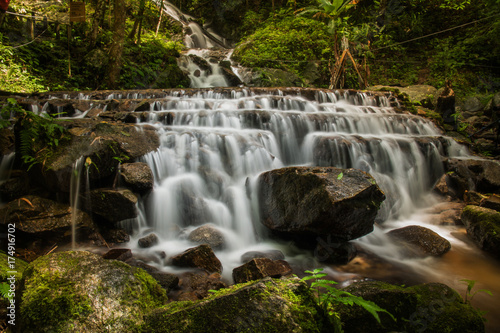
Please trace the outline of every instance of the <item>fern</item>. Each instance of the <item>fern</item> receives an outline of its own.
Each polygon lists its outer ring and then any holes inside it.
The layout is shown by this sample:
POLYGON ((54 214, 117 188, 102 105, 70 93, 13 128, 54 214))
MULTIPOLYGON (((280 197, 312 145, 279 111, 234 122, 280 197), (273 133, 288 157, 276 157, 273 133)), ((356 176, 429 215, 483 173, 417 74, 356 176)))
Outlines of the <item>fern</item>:
POLYGON ((333 287, 337 282, 331 280, 323 279, 322 278, 328 275, 322 272, 324 269, 320 268, 313 271, 304 271, 310 275, 302 277, 302 281, 313 280, 310 287, 317 289, 317 298, 318 304, 325 312, 334 318, 335 330, 337 332, 343 332, 341 325, 340 319, 333 309, 335 304, 358 305, 362 307, 371 314, 376 319, 378 323, 382 323, 378 314, 380 312, 386 313, 394 320, 396 320, 393 315, 373 302, 363 299, 362 297, 356 296, 348 292, 333 287), (326 291, 322 291, 323 288, 326 291))
POLYGON ((19 152, 23 163, 27 166, 28 170, 35 165, 43 162, 51 156, 55 148, 59 146, 61 140, 65 139, 65 128, 56 123, 54 118, 49 115, 40 116, 30 111, 25 110, 17 104, 15 99, 9 98, 7 104, 2 111, 2 115, 9 113, 17 118, 17 125, 19 129, 19 152))
POLYGON ((10 301, 8 302, 12 302, 13 298, 13 294, 11 291, 9 284, 5 282, 1 282, 3 283, 0 283, 0 296, 6 299, 10 301))

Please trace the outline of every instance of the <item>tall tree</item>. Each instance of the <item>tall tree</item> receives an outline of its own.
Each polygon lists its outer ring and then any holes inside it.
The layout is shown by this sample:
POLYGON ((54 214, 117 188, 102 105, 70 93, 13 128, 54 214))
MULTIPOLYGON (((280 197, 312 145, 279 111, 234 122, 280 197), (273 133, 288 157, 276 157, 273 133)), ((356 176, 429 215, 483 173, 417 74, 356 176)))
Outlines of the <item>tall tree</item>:
POLYGON ((114 0, 114 13, 113 36, 113 41, 110 50, 109 55, 108 78, 108 87, 113 89, 117 86, 122 65, 122 56, 125 32, 126 9, 124 0, 114 0))
POLYGON ((140 38, 142 23, 144 16, 144 12, 146 7, 145 5, 146 1, 145 0, 141 0, 139 4, 139 8, 136 17, 135 15, 135 19, 133 27, 129 35, 129 39, 133 40, 136 34, 137 34, 137 43, 140 43, 140 38))

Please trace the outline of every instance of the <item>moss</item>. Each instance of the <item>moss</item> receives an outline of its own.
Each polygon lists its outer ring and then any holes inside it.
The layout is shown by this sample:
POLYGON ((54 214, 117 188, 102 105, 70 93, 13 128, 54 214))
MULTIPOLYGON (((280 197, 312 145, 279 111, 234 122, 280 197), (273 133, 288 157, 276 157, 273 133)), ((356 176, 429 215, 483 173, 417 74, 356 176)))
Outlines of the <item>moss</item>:
POLYGON ((204 300, 193 302, 180 302, 168 305, 155 311, 146 319, 146 323, 142 328, 142 332, 197 332, 220 331, 245 332, 319 332, 327 329, 328 324, 320 313, 315 301, 306 284, 297 280, 285 280, 267 279, 259 281, 240 284, 220 290, 204 300))
POLYGON ((167 300, 166 293, 154 279, 142 269, 131 267, 124 263, 116 261, 105 261, 97 255, 86 252, 77 252, 71 251, 58 253, 39 258, 27 267, 24 273, 21 290, 20 310, 23 332, 97 332, 101 331, 118 332, 133 330, 142 320, 144 314, 164 304, 167 300))
POLYGON ((471 332, 484 332, 484 325, 478 312, 469 305, 463 303, 461 297, 454 290, 443 284, 436 283, 424 284, 407 288, 376 281, 363 281, 349 286, 346 290, 367 300, 373 301, 396 317, 396 322, 389 320, 388 316, 383 313, 379 314, 383 325, 378 324, 370 314, 360 307, 340 305, 336 307, 341 317, 345 332, 379 332, 394 331, 417 332, 471 332))
POLYGON ((19 258, 15 258, 15 270, 11 269, 8 265, 8 256, 5 252, 1 251, 0 252, 0 282, 7 281, 5 280, 9 277, 7 273, 7 272, 11 271, 15 271, 16 273, 14 274, 17 282, 21 279, 23 271, 25 270, 28 265, 28 263, 23 260, 19 258))

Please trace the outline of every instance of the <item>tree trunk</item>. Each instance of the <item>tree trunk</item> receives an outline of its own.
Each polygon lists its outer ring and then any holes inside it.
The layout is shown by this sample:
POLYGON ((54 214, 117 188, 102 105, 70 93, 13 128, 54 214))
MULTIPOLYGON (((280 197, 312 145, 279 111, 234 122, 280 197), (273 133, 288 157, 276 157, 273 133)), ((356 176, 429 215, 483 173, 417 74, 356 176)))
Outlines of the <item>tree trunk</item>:
POLYGON ((121 69, 122 61, 122 55, 125 32, 125 27, 126 11, 125 4, 124 0, 114 0, 114 13, 113 36, 113 42, 110 49, 109 56, 108 79, 108 87, 112 89, 116 88, 118 83, 121 69))
POLYGON ((95 46, 95 45, 99 31, 99 29, 102 25, 104 20, 106 7, 106 1, 102 1, 96 0, 98 1, 94 1, 94 5, 95 11, 92 21, 92 27, 90 39, 90 43, 91 47, 95 46))
MULTIPOLYGON (((133 40, 135 35, 136 35, 138 28, 140 29, 141 23, 142 25, 143 16, 145 9, 145 0, 141 0, 139 7, 139 9, 136 17, 135 18, 134 25, 129 35, 129 39, 133 40)), ((140 30, 139 33, 140 35, 140 30)))

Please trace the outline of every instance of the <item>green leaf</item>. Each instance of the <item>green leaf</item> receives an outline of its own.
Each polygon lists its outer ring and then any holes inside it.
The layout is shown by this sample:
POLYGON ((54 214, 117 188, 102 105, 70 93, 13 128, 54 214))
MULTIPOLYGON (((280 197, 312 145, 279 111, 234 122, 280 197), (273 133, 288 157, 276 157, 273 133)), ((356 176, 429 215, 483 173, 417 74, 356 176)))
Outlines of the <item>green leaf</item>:
POLYGON ((337 180, 341 180, 342 179, 344 175, 343 176, 343 172, 342 172, 337 176, 337 180))

